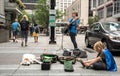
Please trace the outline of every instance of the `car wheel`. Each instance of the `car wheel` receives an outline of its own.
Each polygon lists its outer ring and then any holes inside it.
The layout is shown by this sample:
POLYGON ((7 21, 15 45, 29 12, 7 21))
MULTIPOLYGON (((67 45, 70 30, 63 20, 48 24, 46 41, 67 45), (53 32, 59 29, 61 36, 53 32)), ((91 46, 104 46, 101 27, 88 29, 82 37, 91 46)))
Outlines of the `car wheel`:
POLYGON ((91 46, 89 43, 89 39, 87 37, 85 40, 86 47, 90 48, 91 46))

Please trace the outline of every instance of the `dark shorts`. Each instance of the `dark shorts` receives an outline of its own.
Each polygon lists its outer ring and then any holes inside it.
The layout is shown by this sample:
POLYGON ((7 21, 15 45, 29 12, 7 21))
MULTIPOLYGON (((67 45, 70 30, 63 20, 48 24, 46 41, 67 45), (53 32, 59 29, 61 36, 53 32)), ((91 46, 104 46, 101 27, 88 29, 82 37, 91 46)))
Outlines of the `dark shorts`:
POLYGON ((17 36, 18 35, 18 31, 13 31, 13 36, 17 36))

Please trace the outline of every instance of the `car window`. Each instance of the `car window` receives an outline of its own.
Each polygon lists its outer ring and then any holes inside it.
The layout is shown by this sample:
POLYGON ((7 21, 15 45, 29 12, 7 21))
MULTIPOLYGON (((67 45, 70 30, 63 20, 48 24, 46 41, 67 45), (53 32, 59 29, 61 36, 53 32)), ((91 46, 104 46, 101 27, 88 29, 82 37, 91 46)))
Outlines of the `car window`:
POLYGON ((116 23, 113 24, 113 22, 110 27, 110 30, 113 31, 119 31, 120 29, 120 24, 116 23))
POLYGON ((109 31, 110 29, 110 23, 107 23, 103 24, 104 29, 109 31))
POLYGON ((99 23, 97 24, 93 24, 90 30, 94 32, 95 29, 100 29, 100 24, 99 23))
POLYGON ((113 24, 110 25, 110 30, 113 31, 117 31, 117 26, 116 26, 113 24))
POLYGON ((95 24, 93 24, 90 28, 91 31, 95 30, 94 29, 95 24))
POLYGON ((120 25, 116 23, 107 23, 103 24, 104 29, 108 31, 118 31, 120 29, 120 25))

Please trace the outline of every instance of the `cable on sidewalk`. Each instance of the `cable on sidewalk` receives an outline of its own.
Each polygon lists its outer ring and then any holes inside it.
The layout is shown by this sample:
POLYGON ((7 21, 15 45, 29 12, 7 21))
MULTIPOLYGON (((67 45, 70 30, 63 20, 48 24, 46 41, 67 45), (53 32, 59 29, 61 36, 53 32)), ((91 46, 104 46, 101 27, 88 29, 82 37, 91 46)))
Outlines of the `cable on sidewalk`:
POLYGON ((14 76, 14 74, 18 71, 21 66, 21 64, 19 64, 19 65, 13 72, 10 76, 14 76))

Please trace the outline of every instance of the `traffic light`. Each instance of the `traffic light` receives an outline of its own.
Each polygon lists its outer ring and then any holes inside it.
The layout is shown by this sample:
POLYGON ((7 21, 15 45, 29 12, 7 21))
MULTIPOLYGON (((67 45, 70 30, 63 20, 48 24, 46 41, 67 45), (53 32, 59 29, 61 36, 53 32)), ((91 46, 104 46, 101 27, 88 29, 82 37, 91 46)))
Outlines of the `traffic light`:
POLYGON ((57 0, 50 0, 51 9, 55 9, 56 1, 57 0))

